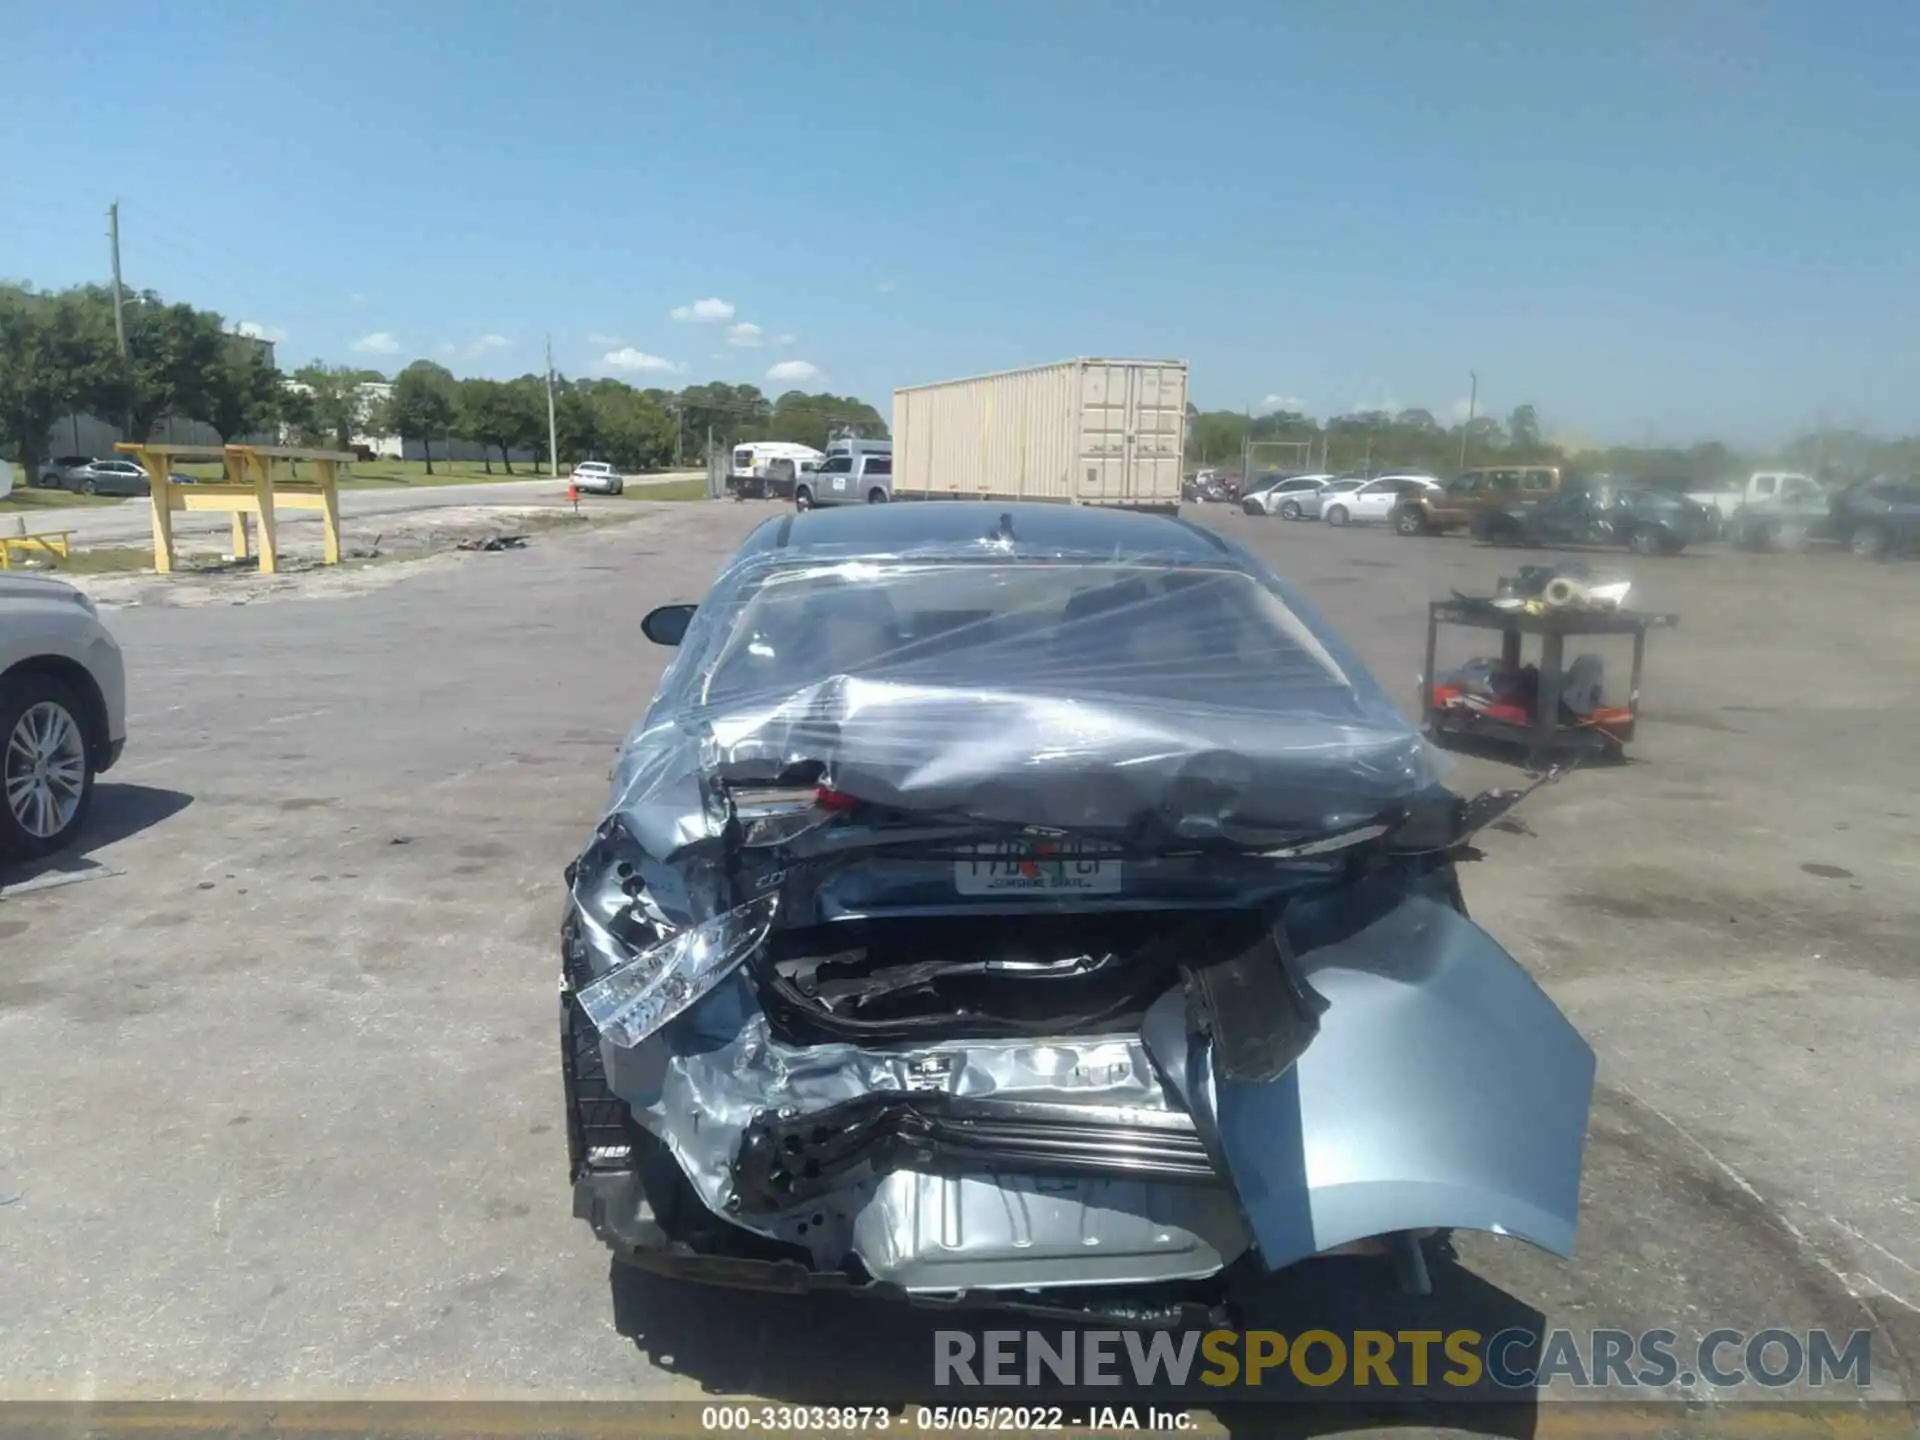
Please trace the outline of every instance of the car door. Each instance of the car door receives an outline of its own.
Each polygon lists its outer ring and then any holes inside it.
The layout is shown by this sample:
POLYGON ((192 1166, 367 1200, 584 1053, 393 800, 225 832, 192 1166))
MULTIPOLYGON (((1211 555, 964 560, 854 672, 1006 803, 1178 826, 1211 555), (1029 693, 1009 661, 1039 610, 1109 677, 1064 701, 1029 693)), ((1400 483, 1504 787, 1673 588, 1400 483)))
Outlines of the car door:
POLYGON ((818 500, 822 503, 845 503, 849 498, 853 464, 851 456, 839 455, 828 459, 819 471, 818 500))
POLYGON ((1362 486, 1350 497, 1349 507, 1353 520, 1365 522, 1383 518, 1400 490, 1401 482, 1390 480, 1377 480, 1362 486))

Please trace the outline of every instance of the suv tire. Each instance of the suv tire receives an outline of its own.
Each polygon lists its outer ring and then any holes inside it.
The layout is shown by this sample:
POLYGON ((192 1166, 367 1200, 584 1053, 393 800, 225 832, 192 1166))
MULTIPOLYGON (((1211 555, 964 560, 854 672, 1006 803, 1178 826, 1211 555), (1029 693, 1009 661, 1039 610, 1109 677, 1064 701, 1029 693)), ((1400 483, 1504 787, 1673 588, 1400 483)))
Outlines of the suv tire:
POLYGON ((1327 524, 1336 527, 1345 527, 1349 520, 1349 512, 1344 505, 1334 504, 1327 508, 1323 517, 1327 524))
POLYGON ((794 494, 794 504, 797 512, 806 512, 814 508, 814 497, 810 486, 801 485, 796 487, 794 494))
POLYGON ((867 503, 871 505, 888 503, 890 497, 884 488, 876 486, 869 491, 867 497, 867 503))
POLYGON ((1849 538, 1848 545, 1850 552, 1864 559, 1881 560, 1889 557, 1893 549, 1892 536, 1886 528, 1874 522, 1868 522, 1856 526, 1849 538))
POLYGON ((1401 506, 1395 516, 1395 530, 1403 536, 1419 536, 1431 533, 1423 514, 1416 506, 1401 506))
POLYGON ((87 710, 68 685, 51 676, 30 671, 0 686, 0 861, 36 860, 68 846, 84 825, 93 800, 95 776, 94 756, 86 731, 87 710), (51 756, 31 758, 24 748, 41 739, 52 739, 56 748, 51 756), (42 818, 35 807, 48 798, 66 814, 42 818))

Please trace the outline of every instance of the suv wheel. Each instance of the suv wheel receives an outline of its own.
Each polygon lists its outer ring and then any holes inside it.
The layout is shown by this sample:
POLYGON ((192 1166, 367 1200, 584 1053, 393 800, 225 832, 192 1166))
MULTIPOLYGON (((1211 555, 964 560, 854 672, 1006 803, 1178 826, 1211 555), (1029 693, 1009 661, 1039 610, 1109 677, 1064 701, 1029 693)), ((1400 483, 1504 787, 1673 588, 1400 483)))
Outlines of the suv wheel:
POLYGON ((1292 521, 1297 521, 1301 519, 1302 513, 1301 507, 1297 500, 1289 499, 1282 503, 1280 511, 1282 518, 1292 521))
POLYGON ((1628 546, 1633 553, 1644 556, 1653 556, 1662 553, 1666 549, 1661 532, 1655 526, 1642 526, 1634 529, 1627 538, 1628 546))
POLYGON ((51 677, 30 673, 0 688, 0 792, 0 859, 31 860, 54 852, 69 844, 84 823, 94 792, 94 774, 81 717, 85 713, 66 685, 51 677))
POLYGON ((1871 560, 1885 559, 1893 549, 1891 534, 1882 526, 1872 523, 1856 526, 1849 538, 1849 549, 1854 555, 1871 560))
POLYGON ((886 490, 880 487, 875 487, 867 494, 867 501, 870 505, 887 503, 890 498, 886 490))
POLYGON ((1418 536, 1427 533, 1427 526, 1420 511, 1410 506, 1405 506, 1398 511, 1395 518, 1395 527, 1398 533, 1405 536, 1418 536))
POLYGON ((1349 513, 1346 507, 1335 503, 1326 510, 1324 518, 1328 524, 1337 527, 1343 527, 1348 523, 1349 513))
POLYGON ((814 508, 814 499, 811 488, 803 485, 796 488, 794 495, 794 502, 796 511, 805 512, 814 508))

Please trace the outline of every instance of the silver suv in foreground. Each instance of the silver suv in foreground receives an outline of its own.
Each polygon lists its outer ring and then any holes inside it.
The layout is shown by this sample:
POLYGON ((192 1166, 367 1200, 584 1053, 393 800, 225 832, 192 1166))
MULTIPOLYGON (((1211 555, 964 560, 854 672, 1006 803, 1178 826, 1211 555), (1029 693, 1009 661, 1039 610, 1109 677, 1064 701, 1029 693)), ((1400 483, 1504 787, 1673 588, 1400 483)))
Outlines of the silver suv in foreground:
POLYGON ((116 763, 125 739, 125 680, 121 652, 87 596, 65 583, 51 578, 0 574, 0 747, 0 862, 36 859, 64 847, 77 836, 91 806, 95 777, 116 763))

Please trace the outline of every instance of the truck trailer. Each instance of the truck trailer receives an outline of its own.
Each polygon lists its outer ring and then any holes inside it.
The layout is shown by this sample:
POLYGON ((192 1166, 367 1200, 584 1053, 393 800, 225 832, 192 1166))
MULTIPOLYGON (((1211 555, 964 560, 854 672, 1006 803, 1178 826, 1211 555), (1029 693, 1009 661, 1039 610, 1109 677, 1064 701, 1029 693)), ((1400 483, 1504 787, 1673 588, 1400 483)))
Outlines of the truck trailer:
POLYGON ((1188 365, 1185 361, 1083 358, 1053 364, 895 390, 893 405, 893 499, 1042 500, 1174 513, 1180 505, 1186 422, 1188 365))

